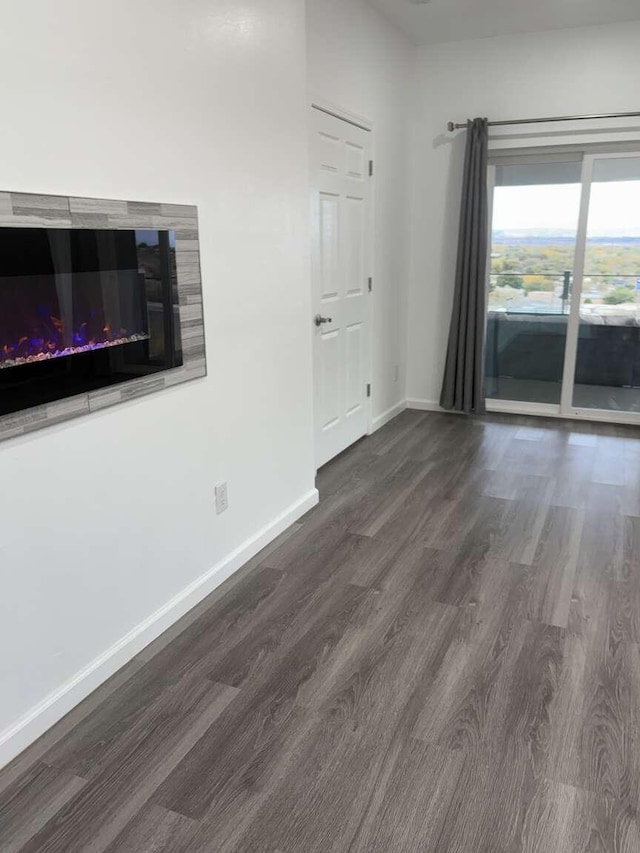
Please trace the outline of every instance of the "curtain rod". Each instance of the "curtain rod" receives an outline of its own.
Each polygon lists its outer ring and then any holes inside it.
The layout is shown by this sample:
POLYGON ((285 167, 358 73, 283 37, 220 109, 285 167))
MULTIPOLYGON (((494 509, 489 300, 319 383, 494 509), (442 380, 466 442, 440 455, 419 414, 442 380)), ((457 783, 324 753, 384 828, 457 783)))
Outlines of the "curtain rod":
MULTIPOLYGON (((488 122, 489 127, 511 126, 527 124, 557 122, 592 120, 614 119, 623 118, 636 118, 640 117, 640 112, 621 113, 565 116, 517 120, 488 122)), ((448 130, 452 132, 459 129, 466 129, 468 123, 460 123, 448 122, 448 130)))

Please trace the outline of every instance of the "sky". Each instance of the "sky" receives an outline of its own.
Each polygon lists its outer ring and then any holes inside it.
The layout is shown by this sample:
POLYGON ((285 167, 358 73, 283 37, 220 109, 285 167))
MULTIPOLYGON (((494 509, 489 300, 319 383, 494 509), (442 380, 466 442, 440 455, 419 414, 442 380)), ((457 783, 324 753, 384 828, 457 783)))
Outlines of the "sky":
MULTIPOLYGON (((493 229, 501 231, 562 229, 575 232, 577 228, 582 184, 555 184, 549 185, 496 187, 493 204, 493 229)), ((640 236, 640 180, 620 182, 592 183, 588 234, 592 236, 640 236)))

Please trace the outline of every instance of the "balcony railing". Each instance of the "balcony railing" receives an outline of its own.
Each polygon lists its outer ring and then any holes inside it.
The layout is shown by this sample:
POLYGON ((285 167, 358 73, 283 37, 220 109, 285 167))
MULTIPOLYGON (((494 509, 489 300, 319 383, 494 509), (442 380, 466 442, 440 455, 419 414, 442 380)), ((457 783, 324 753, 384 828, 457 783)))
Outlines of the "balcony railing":
MULTIPOLYGON (((569 311, 573 276, 572 271, 538 272, 534 273, 515 270, 490 273, 489 314, 519 314, 543 316, 567 315, 569 311)), ((640 271, 636 274, 620 273, 593 273, 584 276, 580 308, 581 319, 587 323, 623 325, 633 325, 640 322, 640 271)))
MULTIPOLYGON (((487 324, 487 378, 497 380, 504 378, 552 383, 560 383, 562 379, 571 294, 572 273, 526 273, 492 273, 487 324), (543 284, 547 289, 536 291, 533 286, 543 284), (510 276, 520 276, 521 282, 510 276)), ((584 276, 581 299, 576 382, 587 385, 603 385, 611 387, 640 387, 640 273, 636 275, 618 274, 596 274, 584 276)))

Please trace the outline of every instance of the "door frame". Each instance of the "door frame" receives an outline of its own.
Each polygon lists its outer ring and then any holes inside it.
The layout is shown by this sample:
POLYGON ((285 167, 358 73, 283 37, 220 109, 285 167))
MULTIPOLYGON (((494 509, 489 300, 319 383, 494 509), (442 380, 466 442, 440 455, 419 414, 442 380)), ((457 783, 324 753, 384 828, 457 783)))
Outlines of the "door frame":
POLYGON ((487 412, 534 415, 566 419, 624 424, 640 424, 640 412, 629 412, 604 409, 578 407, 573 405, 573 398, 580 326, 580 308, 584 277, 593 172, 595 161, 599 159, 617 159, 640 158, 640 148, 636 142, 615 144, 556 147, 536 150, 524 149, 490 152, 490 157, 487 180, 489 197, 489 246, 487 272, 487 295, 491 268, 492 228, 496 165, 503 157, 543 157, 547 154, 582 153, 581 194, 571 292, 570 310, 567 325, 560 404, 553 404, 493 399, 486 399, 487 412))
MULTIPOLYGON (((366 427, 366 435, 373 434, 373 401, 376 390, 373 384, 374 345, 373 322, 373 296, 375 292, 376 270, 374 244, 376 189, 376 168, 369 178, 369 208, 367 212, 367 231, 365 243, 366 265, 373 282, 373 290, 365 292, 367 339, 369 357, 367 369, 367 382, 371 388, 371 396, 365 399, 366 427)), ((367 118, 319 96, 311 96, 308 115, 313 116, 313 111, 319 111, 352 125, 370 134, 370 157, 375 163, 375 138, 373 122, 367 118)), ((313 285, 314 278, 310 275, 311 313, 313 317, 315 297, 313 285)), ((310 181, 310 194, 314 192, 313 164, 310 159, 309 165, 310 181)), ((317 449, 315 445, 315 413, 314 415, 314 454, 317 461, 317 449)), ((315 379, 313 385, 313 403, 315 408, 315 379)), ((316 472, 318 467, 316 461, 316 472)))

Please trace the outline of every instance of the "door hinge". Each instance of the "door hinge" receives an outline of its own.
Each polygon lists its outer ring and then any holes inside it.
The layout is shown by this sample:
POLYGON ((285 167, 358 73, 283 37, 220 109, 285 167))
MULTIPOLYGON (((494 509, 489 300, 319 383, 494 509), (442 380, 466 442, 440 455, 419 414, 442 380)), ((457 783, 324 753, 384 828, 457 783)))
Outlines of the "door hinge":
POLYGON ((371 396, 371 384, 367 384, 367 398, 370 398, 371 396))
POLYGON ((368 280, 368 291, 371 292, 372 292, 373 285, 373 281, 372 277, 369 277, 368 280))
POLYGON ((373 176, 374 172, 374 164, 373 160, 370 160, 369 163, 369 175, 370 177, 373 176))

